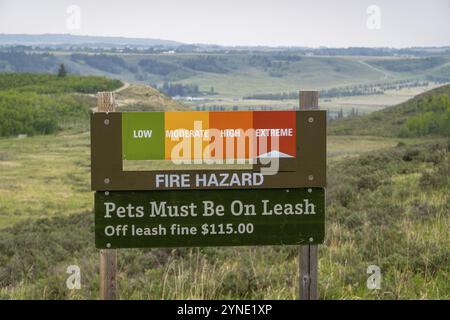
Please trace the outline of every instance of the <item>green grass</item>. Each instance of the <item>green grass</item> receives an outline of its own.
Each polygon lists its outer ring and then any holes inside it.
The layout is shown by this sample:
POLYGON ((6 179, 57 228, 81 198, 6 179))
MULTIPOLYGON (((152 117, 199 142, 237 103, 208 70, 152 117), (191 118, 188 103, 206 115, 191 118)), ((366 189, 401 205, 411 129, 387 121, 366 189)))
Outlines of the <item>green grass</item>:
POLYGON ((391 60, 387 59, 379 60, 370 60, 369 63, 374 66, 383 68, 389 71, 396 72, 410 72, 421 71, 435 68, 449 62, 448 58, 440 57, 426 57, 428 58, 405 59, 395 59, 391 60))
MULTIPOLYGON (((405 102, 415 96, 438 86, 434 84, 432 85, 413 88, 406 88, 398 90, 390 90, 381 95, 350 96, 346 97, 326 98, 319 100, 319 105, 321 109, 329 110, 334 117, 342 109, 345 115, 349 115, 352 110, 358 110, 358 115, 363 115, 405 102)), ((245 110, 252 108, 259 110, 264 108, 271 109, 293 109, 298 108, 299 103, 298 99, 286 100, 263 100, 239 99, 219 97, 209 97, 201 101, 194 101, 182 100, 183 104, 188 106, 195 110, 203 107, 212 111, 214 107, 224 108, 228 110, 235 106, 239 109, 245 110)))
MULTIPOLYGON (((450 226, 449 159, 450 139, 441 137, 411 138, 354 135, 333 135, 328 137, 328 175, 326 239, 319 252, 319 295, 321 299, 447 299, 450 273, 448 231, 450 226), (381 290, 372 291, 366 288, 367 267, 373 264, 380 266, 382 275, 381 290)), ((56 134, 20 138, 0 138, 0 299, 96 299, 99 295, 99 255, 94 243, 93 193, 90 189, 89 133, 87 120, 80 120, 66 125, 64 130, 56 134), (68 265, 78 265, 81 270, 81 290, 68 290, 66 286, 68 265)), ((298 246, 266 246, 262 247, 226 247, 159 249, 119 249, 118 284, 120 299, 293 299, 297 297, 298 279, 298 246)), ((378 130, 396 130, 393 122, 407 119, 401 106, 384 117, 378 130)), ((144 88, 128 88, 118 95, 129 102, 125 107, 132 107, 138 100, 151 94, 144 88)), ((372 128, 364 116, 352 128, 357 132, 372 128)), ((438 89, 433 93, 440 94, 447 89, 438 89)))
POLYGON ((64 77, 58 77, 57 75, 41 73, 0 73, 0 90, 8 90, 12 89, 19 92, 32 92, 40 94, 69 93, 95 93, 99 91, 112 91, 122 86, 122 81, 110 79, 103 77, 68 75, 64 77))
POLYGON ((328 136, 327 153, 327 159, 329 164, 330 164, 344 160, 354 159, 371 152, 377 152, 389 149, 399 145, 414 145, 420 143, 436 141, 436 138, 391 138, 387 137, 365 136, 338 135, 336 136, 328 136))
POLYGON ((225 74, 209 73, 197 73, 195 76, 179 81, 186 84, 191 83, 197 83, 203 91, 213 85, 215 90, 219 93, 219 97, 242 97, 253 94, 285 92, 291 92, 301 89, 319 89, 324 88, 364 82, 377 81, 381 79, 379 73, 362 64, 357 61, 343 58, 325 58, 303 57, 300 61, 290 63, 288 67, 280 72, 281 76, 271 76, 270 71, 245 65, 237 69, 225 74))
MULTIPOLYGON (((448 258, 448 182, 442 180, 442 170, 448 170, 447 142, 415 139, 389 139, 370 137, 333 137, 328 138, 329 166, 329 177, 326 243, 320 247, 319 292, 322 299, 373 299, 447 298, 448 258), (369 264, 378 264, 382 269, 382 291, 372 292, 365 287, 366 269, 369 264)), ((82 299, 98 297, 98 251, 94 246, 93 221, 93 195, 89 188, 89 134, 72 131, 55 135, 18 139, 0 139, 2 179, 0 183, 1 223, 0 236, 0 297, 18 299, 82 299), (66 267, 73 264, 79 265, 82 273, 82 289, 73 291, 65 289, 66 267)), ((268 247, 119 250, 119 291, 121 299, 215 299, 219 298, 278 299, 295 299, 298 282, 298 248, 290 246, 284 247, 268 247)))
MULTIPOLYGON (((346 118, 331 122, 328 128, 329 134, 336 135, 360 135, 383 136, 391 137, 396 136, 408 136, 423 135, 419 132, 411 131, 408 126, 408 122, 424 113, 430 109, 433 114, 433 118, 437 118, 445 123, 441 124, 441 129, 436 122, 436 132, 424 132, 423 136, 431 133, 438 134, 448 132, 448 128, 444 127, 449 123, 445 121, 449 112, 448 100, 450 99, 450 85, 444 85, 416 96, 413 98, 401 104, 365 115, 360 117, 346 118), (431 107, 439 107, 435 109, 431 110, 431 107)), ((431 125, 430 121, 426 125, 431 125)))
POLYGON ((69 75, 64 77, 49 74, 33 73, 0 73, 0 136, 8 136, 44 134, 53 133, 63 128, 68 123, 87 121, 90 111, 95 105, 95 99, 85 94, 94 93, 98 91, 111 91, 123 86, 119 80, 113 80, 102 77, 85 77, 69 75))
POLYGON ((55 135, 30 137, 21 139, 17 138, 0 138, 0 169, 1 173, 0 186, 0 210, 1 214, 0 227, 9 226, 19 222, 56 215, 65 215, 91 209, 93 195, 90 190, 89 134, 87 132, 81 133, 70 133, 65 132, 55 135))

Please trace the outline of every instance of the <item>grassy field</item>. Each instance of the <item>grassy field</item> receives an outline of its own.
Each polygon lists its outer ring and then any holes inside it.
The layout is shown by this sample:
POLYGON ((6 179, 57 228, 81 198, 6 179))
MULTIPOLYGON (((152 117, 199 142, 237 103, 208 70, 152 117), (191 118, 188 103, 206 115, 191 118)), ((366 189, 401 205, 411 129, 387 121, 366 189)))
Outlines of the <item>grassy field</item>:
MULTIPOLYGON (((378 127, 390 134, 362 135, 359 130, 369 129, 367 116, 333 122, 329 125, 327 207, 326 239, 319 252, 319 294, 321 299, 448 299, 450 270, 448 231, 450 226, 449 161, 450 140, 442 136, 400 138, 397 130, 407 116, 416 116, 419 109, 414 101, 382 113, 383 126, 378 127), (373 264, 380 266, 382 275, 381 289, 373 291, 366 288, 367 267, 373 264), (338 135, 342 127, 351 128, 347 135, 338 135)), ((94 245, 93 193, 90 189, 90 159, 88 121, 80 117, 79 122, 66 126, 54 134, 36 136, 0 138, 0 299, 95 299, 99 297, 98 268, 98 251, 94 245), (79 265, 81 272, 81 290, 66 289, 67 269, 71 265, 79 265)), ((120 299, 293 299, 297 297, 298 275, 298 248, 294 246, 150 249, 133 249, 119 250, 118 284, 120 299)), ((159 110, 168 104, 172 110, 183 110, 182 106, 149 87, 124 86, 118 94, 120 110, 159 110)), ((448 86, 431 92, 437 96, 447 94, 448 86)))
POLYGON ((340 121, 334 122, 329 127, 329 134, 387 136, 411 136, 411 129, 418 131, 413 135, 424 135, 439 131, 449 137, 450 119, 450 85, 444 85, 418 95, 404 103, 359 117, 341 119, 340 121), (412 123, 412 119, 419 120, 417 123, 412 123))
MULTIPOLYGON (((65 131, 55 135, 39 136, 24 138, 0 138, 0 168, 2 172, 2 178, 0 182, 0 228, 11 226, 18 222, 58 215, 66 215, 82 211, 93 210, 93 194, 90 189, 90 163, 89 134, 84 126, 77 131, 65 131)), ((387 139, 371 137, 334 136, 329 137, 328 154, 329 161, 339 160, 348 157, 355 157, 364 152, 391 147, 398 143, 399 139, 387 139)), ((416 139, 410 140, 417 143, 416 139)))
POLYGON ((56 215, 67 215, 73 213, 92 209, 92 195, 89 184, 90 178, 89 133, 85 131, 81 133, 69 133, 65 132, 57 135, 40 136, 24 138, 0 138, 0 165, 2 176, 0 183, 1 194, 0 198, 1 226, 9 226, 19 222, 56 215))
MULTIPOLYGON (((426 86, 413 88, 406 88, 394 91, 395 90, 388 91, 381 95, 374 95, 354 96, 320 99, 319 104, 320 108, 328 110, 333 114, 337 113, 342 109, 345 115, 349 115, 353 109, 358 111, 359 115, 367 114, 384 108, 402 103, 410 99, 419 94, 437 87, 438 85, 434 84, 426 86)), ((182 103, 194 110, 205 108, 207 110, 216 107, 224 108, 230 111, 234 107, 241 109, 254 109, 259 110, 267 108, 272 109, 297 109, 299 104, 298 100, 289 99, 283 100, 267 100, 245 99, 221 97, 208 97, 203 100, 192 101, 186 100, 181 100, 182 103)))
MULTIPOLYGON (((346 136, 331 136, 328 140, 329 164, 328 217, 326 243, 320 248, 320 297, 324 299, 383 298, 447 298, 448 261, 447 254, 449 249, 447 232, 449 225, 447 183, 436 181, 439 167, 448 164, 447 143, 418 139, 404 139, 346 136), (365 287, 366 274, 365 269, 370 263, 382 266, 383 280, 382 290, 374 292, 365 287), (413 158, 407 161, 401 158, 410 153, 413 158), (385 160, 377 158, 379 154, 384 154, 385 160), (424 181, 426 173, 430 183, 424 181), (416 147, 420 142, 426 145, 416 147)), ((0 297, 7 298, 81 299, 98 297, 98 253, 93 242, 93 195, 89 187, 89 136, 87 132, 66 132, 55 135, 18 139, 0 139, 0 166, 2 173, 0 184, 0 285, 0 297), (82 273, 82 289, 73 291, 65 289, 66 267, 72 264, 80 265, 82 273)), ((297 247, 254 247, 230 248, 119 250, 119 290, 121 298, 149 299, 260 298, 295 299, 298 279, 297 247)))
MULTIPOLYGON (((86 111, 86 117, 65 123, 63 131, 55 135, 41 135, 22 138, 0 138, 0 169, 1 173, 0 188, 0 227, 9 226, 21 221, 58 215, 65 215, 92 209, 92 194, 89 183, 90 179, 90 148, 88 114, 86 111)), ((123 88, 116 94, 119 101, 119 110, 125 111, 138 110, 154 111, 161 110, 185 110, 184 106, 149 87, 132 85, 123 88)))

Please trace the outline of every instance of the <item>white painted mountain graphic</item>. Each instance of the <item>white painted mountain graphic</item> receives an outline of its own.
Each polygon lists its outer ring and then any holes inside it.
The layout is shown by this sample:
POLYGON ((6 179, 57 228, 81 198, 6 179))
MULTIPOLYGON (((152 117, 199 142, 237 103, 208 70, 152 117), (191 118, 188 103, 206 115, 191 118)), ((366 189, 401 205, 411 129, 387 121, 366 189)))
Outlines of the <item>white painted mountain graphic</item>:
POLYGON ((290 155, 279 151, 277 150, 272 150, 272 151, 259 155, 258 158, 292 158, 294 157, 290 155))

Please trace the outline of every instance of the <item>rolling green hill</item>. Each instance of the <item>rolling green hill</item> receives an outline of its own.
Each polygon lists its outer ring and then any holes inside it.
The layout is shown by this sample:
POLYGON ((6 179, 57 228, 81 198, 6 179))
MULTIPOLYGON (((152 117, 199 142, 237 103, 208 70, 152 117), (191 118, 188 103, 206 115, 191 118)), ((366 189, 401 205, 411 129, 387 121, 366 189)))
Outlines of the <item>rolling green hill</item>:
POLYGON ((450 136, 450 85, 445 85, 419 95, 399 105, 387 108, 361 117, 345 118, 331 122, 329 126, 329 134, 360 135, 389 136, 423 136, 432 134, 444 136, 450 136))
MULTIPOLYGON (((405 139, 406 145, 360 153, 353 145, 351 159, 332 161, 328 169, 326 242, 319 249, 319 294, 321 299, 447 299, 449 268, 448 251, 449 206, 448 183, 449 162, 448 155, 450 142, 438 141, 411 145, 411 141, 405 139), (382 290, 371 291, 366 288, 367 267, 373 264, 380 266, 382 273, 382 290)), ((94 245, 94 232, 93 197, 89 187, 89 134, 75 134, 62 133, 55 137, 43 136, 20 140, 0 139, 0 169, 4 172, 0 183, 0 299, 98 299, 98 251, 94 245), (70 265, 79 265, 82 276, 81 290, 68 290, 65 286, 67 277, 66 268, 70 265)), ((298 246, 266 246, 260 247, 218 248, 130 249, 118 250, 118 291, 120 299, 295 299, 298 282, 298 246)), ((352 139, 345 142, 346 148, 352 148, 352 139)), ((328 143, 335 143, 332 137, 328 143)))
POLYGON ((429 58, 405 59, 395 59, 387 60, 389 59, 377 60, 371 60, 369 63, 374 66, 383 68, 389 71, 396 72, 413 72, 426 70, 434 68, 442 65, 448 62, 448 59, 441 57, 427 57, 429 58))
POLYGON ((290 55, 263 53, 232 53, 228 54, 218 53, 176 53, 172 54, 116 54, 121 60, 112 60, 112 58, 99 55, 92 56, 77 54, 75 60, 74 55, 57 55, 58 59, 63 62, 76 72, 80 71, 87 74, 98 73, 119 77, 127 81, 161 84, 166 81, 187 84, 198 84, 203 91, 209 91, 212 85, 219 96, 232 97, 241 97, 251 94, 296 90, 300 87, 325 87, 346 84, 356 84, 362 82, 373 82, 384 78, 384 74, 371 68, 355 59, 335 57, 308 57, 296 55, 290 55), (93 63, 79 63, 86 60, 93 63))
POLYGON ((105 76, 120 79, 124 81, 161 85, 165 82, 199 85, 200 91, 209 92, 212 86, 217 97, 239 98, 257 94, 270 94, 296 91, 300 88, 325 89, 354 85, 379 83, 388 84, 396 81, 409 80, 425 80, 441 82, 450 82, 450 76, 448 72, 449 59, 445 52, 438 56, 419 58, 400 58, 392 56, 373 57, 367 56, 320 56, 308 55, 303 52, 286 50, 266 51, 174 52, 176 51, 139 53, 139 51, 125 52, 116 51, 112 52, 56 51, 51 52, 27 50, 17 51, 4 49, 0 54, 0 72, 44 72, 55 73, 60 63, 64 63, 70 74, 105 76))

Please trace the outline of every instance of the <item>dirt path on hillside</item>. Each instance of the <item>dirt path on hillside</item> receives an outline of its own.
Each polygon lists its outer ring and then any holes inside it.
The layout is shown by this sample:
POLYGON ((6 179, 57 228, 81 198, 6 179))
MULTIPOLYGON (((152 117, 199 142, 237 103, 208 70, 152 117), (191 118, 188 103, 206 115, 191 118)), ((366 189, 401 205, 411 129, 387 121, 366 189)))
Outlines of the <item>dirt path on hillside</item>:
POLYGON ((116 93, 117 93, 126 89, 130 86, 130 83, 126 82, 122 82, 125 84, 123 86, 113 91, 116 93))
POLYGON ((364 65, 375 71, 379 72, 383 74, 383 76, 382 80, 384 80, 388 79, 389 75, 388 73, 383 70, 373 66, 374 65, 371 65, 362 60, 358 60, 359 63, 364 65))

